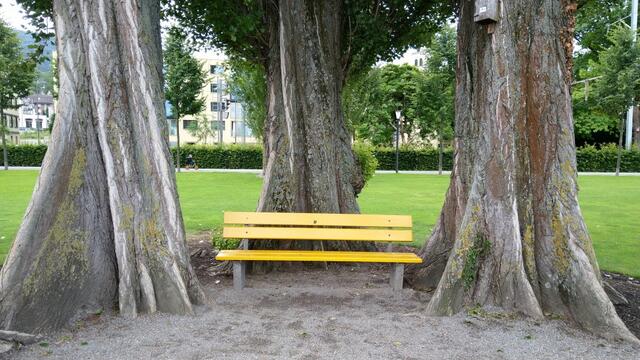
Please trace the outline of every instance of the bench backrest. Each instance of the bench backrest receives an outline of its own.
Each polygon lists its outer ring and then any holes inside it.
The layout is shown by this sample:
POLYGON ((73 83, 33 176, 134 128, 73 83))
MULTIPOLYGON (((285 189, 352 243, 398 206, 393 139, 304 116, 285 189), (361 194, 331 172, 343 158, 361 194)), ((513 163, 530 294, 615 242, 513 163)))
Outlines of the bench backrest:
POLYGON ((292 213, 224 212, 224 219, 223 238, 266 240, 329 240, 352 241, 401 242, 412 242, 412 216, 400 215, 373 215, 349 214, 292 213))

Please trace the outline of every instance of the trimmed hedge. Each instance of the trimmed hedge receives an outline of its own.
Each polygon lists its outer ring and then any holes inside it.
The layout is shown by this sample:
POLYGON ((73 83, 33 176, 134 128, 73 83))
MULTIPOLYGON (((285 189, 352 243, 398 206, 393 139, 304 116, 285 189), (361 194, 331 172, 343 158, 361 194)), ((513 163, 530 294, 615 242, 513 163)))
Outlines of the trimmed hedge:
POLYGON ((45 154, 47 150, 47 145, 7 145, 8 153, 8 160, 9 166, 40 166, 44 158, 45 154))
MULTIPOLYGON (((262 169, 262 147, 258 145, 242 145, 234 144, 232 145, 213 146, 197 145, 189 145, 181 146, 180 150, 181 164, 183 167, 186 162, 186 158, 190 153, 199 168, 237 169, 262 169)), ((176 149, 174 146, 171 150, 174 162, 176 161, 176 149)))
MULTIPOLYGON (((577 163, 578 171, 583 172, 615 172, 618 151, 616 145, 608 145, 598 149, 593 146, 586 146, 577 150, 577 163)), ((621 155, 621 159, 620 172, 640 172, 640 150, 624 150, 621 155)))
MULTIPOLYGON (((438 150, 431 148, 400 148, 398 154, 398 164, 399 170, 438 170, 438 150)), ((395 170, 395 148, 375 148, 374 155, 378 161, 378 170, 395 170)), ((443 151, 443 170, 451 170, 453 161, 453 152, 450 148, 443 151)))
MULTIPOLYGON (((199 168, 259 169, 262 167, 262 147, 258 145, 232 145, 214 146, 188 145, 181 147, 181 164, 185 164, 187 154, 192 154, 199 168)), ((598 149, 592 146, 585 147, 578 149, 577 154, 578 170, 582 172, 614 172, 616 163, 617 151, 615 144, 598 149)), ((438 158, 438 149, 424 148, 420 149, 406 148, 401 148, 399 154, 399 170, 437 170, 438 158)), ((9 166, 40 166, 46 150, 46 145, 8 145, 9 166)), ((378 164, 378 170, 395 170, 395 148, 375 148, 373 152, 378 164)), ((640 172, 640 150, 626 150, 622 152, 621 167, 621 172, 640 172)), ((445 149, 443 159, 443 170, 450 170, 452 166, 453 150, 445 149)), ((171 149, 175 161, 175 147, 171 149)))

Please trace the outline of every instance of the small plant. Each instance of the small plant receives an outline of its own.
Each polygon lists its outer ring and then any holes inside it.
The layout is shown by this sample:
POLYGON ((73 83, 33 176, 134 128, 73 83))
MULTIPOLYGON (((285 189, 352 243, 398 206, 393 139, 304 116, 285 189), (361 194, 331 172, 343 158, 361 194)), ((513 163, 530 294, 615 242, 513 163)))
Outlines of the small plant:
POLYGON ((374 175, 376 170, 378 166, 378 161, 374 155, 374 150, 373 146, 360 142, 355 142, 353 145, 353 150, 357 161, 361 168, 362 173, 365 183, 374 175))
POLYGON ((478 261, 487 254, 491 247, 491 242, 484 237, 485 236, 478 235, 475 240, 473 245, 468 252, 466 261, 463 269, 462 276, 463 281, 465 290, 469 290, 471 286, 475 280, 478 267, 478 261))
POLYGON ((226 239, 222 237, 222 232, 220 228, 217 228, 212 231, 212 247, 217 250, 226 250, 237 249, 241 240, 235 239, 226 239))

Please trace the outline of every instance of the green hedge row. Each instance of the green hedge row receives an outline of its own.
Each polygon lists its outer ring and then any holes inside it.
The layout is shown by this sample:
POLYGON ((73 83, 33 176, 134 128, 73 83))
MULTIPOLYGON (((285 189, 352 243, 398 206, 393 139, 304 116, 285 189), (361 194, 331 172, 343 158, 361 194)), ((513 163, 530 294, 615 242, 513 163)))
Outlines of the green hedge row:
MULTIPOLYGON (((258 169, 262 168, 262 148, 258 145, 235 145, 209 146, 191 145, 181 147, 181 163, 184 164, 188 154, 192 154, 199 168, 258 169)), ((592 147, 585 147, 578 149, 577 154, 578 170, 582 172, 615 172, 617 153, 615 146, 606 146, 599 149, 592 147)), ((404 170, 437 170, 438 158, 438 153, 436 149, 414 149, 404 148, 399 151, 399 169, 404 170)), ((9 165, 14 166, 39 166, 46 151, 46 145, 8 145, 9 165)), ((391 148, 374 148, 373 152, 378 164, 378 170, 395 170, 395 150, 391 148)), ((625 151, 621 154, 621 172, 640 172, 640 150, 625 151)), ((451 149, 446 149, 443 158, 443 170, 451 170, 453 154, 451 149)), ((172 152, 175 160, 176 149, 172 148, 172 152)))
MULTIPOLYGON (((410 148, 401 148, 398 153, 398 164, 399 170, 438 170, 438 150, 431 148, 424 148, 420 149, 410 148)), ((396 153, 394 148, 375 148, 374 155, 378 161, 378 170, 395 170, 396 153)), ((453 151, 450 149, 445 149, 443 153, 443 170, 451 170, 453 162, 453 151)))
MULTIPOLYGON (((47 150, 47 145, 7 145, 8 153, 8 160, 9 166, 40 166, 47 150)), ((2 149, 0 147, 0 153, 2 153, 2 149)))
MULTIPOLYGON (((186 163, 186 158, 190 153, 199 168, 239 169, 262 169, 262 147, 258 145, 229 145, 215 146, 193 145, 185 145, 180 148, 181 167, 186 163)), ((176 156, 176 147, 171 149, 175 164, 176 156)))

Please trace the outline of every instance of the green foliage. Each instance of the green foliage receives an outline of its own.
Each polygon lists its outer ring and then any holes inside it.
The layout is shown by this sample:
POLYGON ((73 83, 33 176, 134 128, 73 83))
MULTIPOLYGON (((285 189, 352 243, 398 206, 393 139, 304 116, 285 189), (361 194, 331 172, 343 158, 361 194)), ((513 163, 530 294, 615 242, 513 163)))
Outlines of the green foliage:
MULTIPOLYGON (((403 53, 407 48, 423 46, 443 23, 453 15, 454 2, 429 0, 384 0, 372 3, 368 0, 344 0, 342 6, 339 33, 342 46, 339 55, 342 59, 344 74, 347 76, 365 71, 376 62, 383 60, 389 61, 403 53)), ((230 0, 209 1, 205 0, 164 0, 164 13, 176 19, 181 26, 189 30, 190 34, 202 44, 223 48, 232 56, 237 56, 260 66, 264 66, 269 50, 269 33, 270 25, 278 23, 277 14, 277 3, 249 0, 240 1, 230 0)))
POLYGON ((597 59, 599 52, 609 47, 611 44, 608 38, 608 33, 612 26, 629 15, 629 9, 625 5, 625 0, 579 0, 576 15, 576 25, 574 35, 582 51, 578 52, 574 60, 575 67, 574 68, 577 78, 581 78, 579 72, 588 67, 589 62, 597 59))
MULTIPOLYGON (((438 150, 430 147, 422 148, 401 147, 399 150, 399 170, 438 170, 438 150)), ((379 163, 378 169, 383 170, 395 170, 395 149, 390 147, 379 147, 375 149, 374 154, 379 163)), ((453 152, 451 148, 445 148, 443 154, 443 170, 450 170, 452 167, 453 152)))
POLYGON ((47 149, 47 145, 7 145, 8 159, 9 166, 40 166, 44 158, 47 149))
POLYGON ((216 132, 212 129, 212 123, 207 117, 206 113, 199 113, 195 118, 190 124, 187 130, 190 134, 196 138, 198 143, 206 144, 209 137, 214 138, 216 132))
POLYGON ((491 242, 484 237, 479 235, 475 240, 472 247, 468 250, 461 278, 463 282, 465 290, 469 290, 471 286, 475 281, 478 268, 478 264, 479 260, 486 256, 491 247, 491 242))
MULTIPOLYGON (((616 161, 618 150, 616 144, 609 144, 598 148, 591 146, 586 146, 578 149, 576 154, 578 171, 585 172, 615 172, 616 161)), ((631 150, 623 150, 621 154, 621 172, 640 172, 640 150, 635 149, 631 150)))
POLYGON ((16 33, 0 18, 0 109, 18 108, 17 100, 28 95, 31 89, 31 86, 36 76, 35 70, 37 63, 33 57, 25 57, 22 53, 21 43, 16 33))
MULTIPOLYGON (((199 145, 191 145, 181 146, 181 163, 185 163, 188 154, 193 155, 193 159, 199 168, 241 169, 261 169, 262 165, 262 147, 257 145, 248 145, 233 144, 229 145, 217 145, 213 146, 199 145)), ((174 162, 176 161, 176 148, 171 149, 174 162)))
POLYGON ((598 99, 598 107, 600 111, 612 117, 621 118, 630 106, 637 104, 640 99, 640 44, 633 41, 633 33, 622 24, 612 29, 608 36, 611 46, 600 52, 597 63, 593 64, 596 72, 603 76, 593 86, 598 99))
POLYGON ((267 111, 266 106, 266 79, 263 67, 242 59, 233 56, 226 64, 231 70, 227 81, 229 85, 231 93, 238 97, 239 101, 242 103, 245 116, 245 122, 255 136, 259 139, 263 138, 264 126, 267 111))
MULTIPOLYGON (((231 144, 210 146, 200 145, 188 145, 181 148, 181 163, 185 162, 187 154, 192 154, 197 165, 201 168, 252 169, 260 169, 262 165, 262 147, 258 145, 231 144)), ((591 146, 587 146, 577 149, 578 172, 615 172, 617 150, 614 144, 598 148, 591 146)), ((399 170, 437 170, 438 162, 438 150, 433 148, 419 148, 401 147, 399 153, 399 170)), ((362 166, 363 173, 370 173, 373 163, 367 153, 371 150, 376 161, 378 170, 395 170, 395 149, 390 147, 379 147, 371 148, 366 145, 356 143, 353 148, 362 166), (367 161, 360 160, 362 156, 367 157, 367 161), (362 147, 367 148, 364 152, 359 149, 362 147)), ((47 149, 47 145, 8 145, 9 166, 40 166, 47 149)), ((640 172, 640 150, 623 150, 621 160, 621 172, 640 172)), ((451 170, 453 159, 453 150, 445 147, 443 157, 443 170, 451 170)), ((175 161, 176 149, 171 149, 175 161)))
POLYGON ((355 133, 356 138, 368 141, 375 145, 393 145, 395 141, 393 136, 395 132, 395 110, 402 109, 402 120, 400 124, 400 133, 404 140, 414 144, 420 143, 436 135, 441 135, 443 140, 450 140, 453 136, 453 109, 455 93, 456 35, 454 28, 445 25, 436 35, 426 50, 428 58, 425 70, 409 65, 387 65, 380 68, 372 68, 368 73, 350 79, 343 92, 342 101, 347 123, 355 133))
POLYGON ((343 93, 343 106, 347 123, 355 132, 357 139, 365 139, 375 145, 392 145, 395 141, 394 136, 396 123, 395 112, 398 108, 402 110, 402 118, 400 122, 400 132, 401 136, 415 142, 433 129, 432 118, 419 117, 425 104, 420 102, 420 87, 426 78, 424 72, 414 66, 389 64, 381 68, 372 68, 368 74, 359 77, 346 87, 343 93), (421 133, 416 133, 416 129, 422 129, 421 133))
POLYGON ((165 90, 165 96, 171 105, 176 120, 185 115, 193 115, 201 112, 204 108, 205 100, 200 97, 201 91, 205 84, 206 80, 206 72, 202 69, 202 65, 192 56, 191 50, 188 46, 186 36, 176 28, 171 28, 165 41, 164 56, 165 90))
POLYGON ((378 162, 374 154, 374 147, 365 143, 361 142, 357 142, 353 144, 353 150, 357 161, 361 168, 365 183, 369 181, 374 175, 378 165, 378 162))
POLYGON ((456 46, 456 32, 452 27, 446 26, 435 35, 434 40, 427 49, 428 56, 426 66, 426 76, 420 86, 418 95, 420 107, 420 119, 425 119, 418 124, 422 133, 422 137, 426 137, 430 133, 436 133, 441 142, 453 139, 456 68, 457 55, 456 46))
POLYGON ((222 232, 221 228, 215 228, 212 232, 212 247, 217 250, 230 250, 237 249, 240 243, 240 239, 230 239, 222 237, 222 232))

